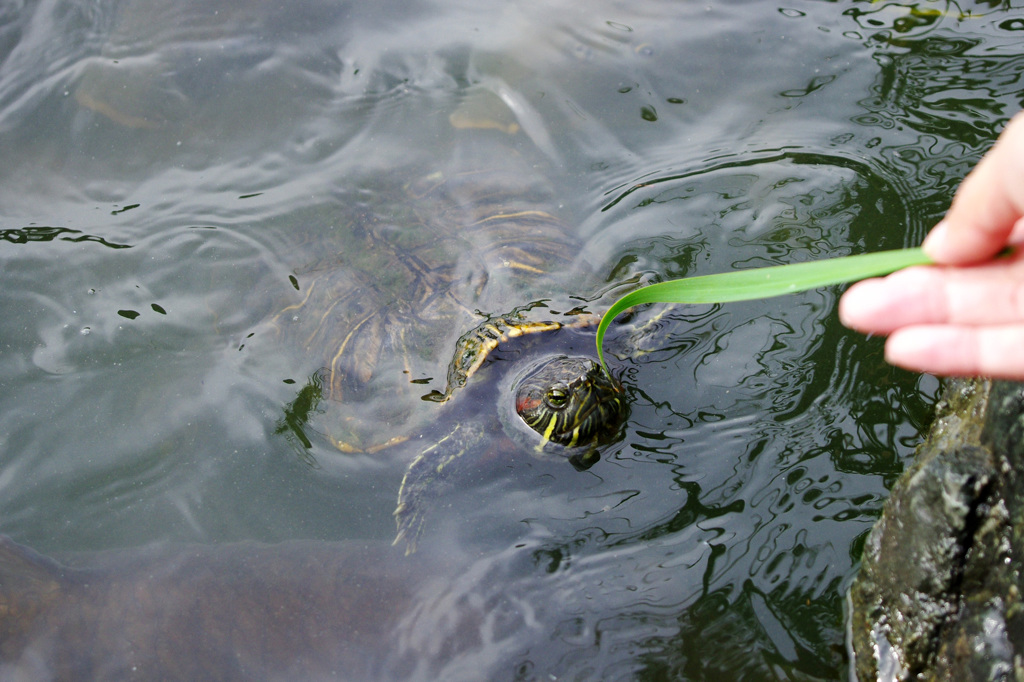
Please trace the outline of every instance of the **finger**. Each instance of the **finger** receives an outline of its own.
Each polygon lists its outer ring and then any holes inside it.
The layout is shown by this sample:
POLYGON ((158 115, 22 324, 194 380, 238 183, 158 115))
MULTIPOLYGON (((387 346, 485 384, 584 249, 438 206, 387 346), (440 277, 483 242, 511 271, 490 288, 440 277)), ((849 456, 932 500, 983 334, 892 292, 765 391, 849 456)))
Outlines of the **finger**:
POLYGON ((839 320, 847 327, 866 333, 887 334, 903 326, 931 321, 941 321, 945 316, 945 309, 941 305, 941 298, 937 299, 932 295, 932 278, 925 268, 910 268, 885 278, 864 280, 851 286, 842 296, 839 303, 839 320))
POLYGON ((885 278, 861 282, 850 289, 840 301, 840 319, 846 325, 859 331, 886 334, 906 325, 937 323, 968 325, 988 325, 1024 322, 1024 257, 1018 255, 976 267, 931 267, 909 268, 885 278))
POLYGON ((964 264, 984 261, 997 253, 1006 245, 1015 225, 1024 215, 1024 115, 1018 114, 1009 123, 994 146, 962 183, 958 189, 946 217, 928 236, 923 245, 929 256, 939 264, 964 264))
POLYGON ((995 378, 1024 379, 1024 324, 993 327, 967 327, 926 325, 909 327, 893 333, 886 342, 885 357, 891 363, 911 370, 949 376, 987 376, 995 378))

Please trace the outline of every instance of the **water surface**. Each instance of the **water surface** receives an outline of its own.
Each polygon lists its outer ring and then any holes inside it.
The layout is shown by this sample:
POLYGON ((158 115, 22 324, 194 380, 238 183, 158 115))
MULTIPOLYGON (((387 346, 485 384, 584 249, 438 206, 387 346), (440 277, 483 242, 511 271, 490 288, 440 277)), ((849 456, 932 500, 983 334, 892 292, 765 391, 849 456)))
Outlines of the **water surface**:
MULTIPOLYGON (((1023 11, 1012 3, 744 2, 480 2, 278 3, 39 0, 0 8, 0 396, 0 531, 46 553, 126 548, 167 541, 391 540, 395 495, 415 444, 371 454, 343 454, 329 442, 332 406, 310 416, 308 448, 278 432, 283 414, 322 360, 299 346, 269 341, 265 324, 297 295, 292 281, 345 245, 355 203, 388 200, 418 174, 493 167, 515 154, 552 194, 546 209, 566 222, 581 245, 568 283, 553 299, 589 305, 626 284, 914 245, 941 215, 955 188, 1024 99, 1023 11)), ((493 678, 652 679, 838 679, 844 676, 841 597, 872 523, 928 420, 938 381, 885 366, 880 342, 843 330, 835 315, 838 287, 768 301, 672 310, 639 350, 611 340, 633 407, 624 440, 584 473, 556 460, 483 461, 432 517, 419 551, 457 557, 463 572, 427 611, 463 598, 510 614, 485 645, 459 661, 435 654, 435 674, 486 670, 493 678)), ((416 390, 443 389, 443 375, 414 376, 416 390)), ((571 342, 588 352, 590 335, 571 342)))

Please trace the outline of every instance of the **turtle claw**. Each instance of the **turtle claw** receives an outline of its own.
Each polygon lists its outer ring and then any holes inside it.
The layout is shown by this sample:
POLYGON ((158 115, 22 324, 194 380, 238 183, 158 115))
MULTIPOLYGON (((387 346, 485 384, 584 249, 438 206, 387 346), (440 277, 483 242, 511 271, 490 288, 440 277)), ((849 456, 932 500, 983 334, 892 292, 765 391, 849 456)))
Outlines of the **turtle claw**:
POLYGON ((405 555, 408 556, 416 552, 418 539, 422 532, 425 519, 424 510, 413 500, 414 495, 423 492, 412 489, 406 485, 410 473, 407 472, 400 489, 398 503, 394 513, 397 529, 396 537, 391 545, 395 546, 400 545, 404 540, 405 546, 405 555))
POLYGON ((418 539, 422 531, 424 518, 422 514, 413 514, 411 517, 402 515, 405 510, 400 508, 395 510, 396 521, 398 528, 397 534, 392 544, 394 547, 405 541, 405 555, 408 556, 416 552, 418 539))

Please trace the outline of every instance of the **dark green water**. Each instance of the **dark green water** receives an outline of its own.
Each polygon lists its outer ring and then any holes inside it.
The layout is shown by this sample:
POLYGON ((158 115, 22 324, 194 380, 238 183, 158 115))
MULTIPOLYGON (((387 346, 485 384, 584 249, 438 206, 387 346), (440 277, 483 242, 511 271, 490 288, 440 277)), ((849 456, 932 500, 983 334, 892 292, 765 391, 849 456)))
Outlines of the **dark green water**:
MULTIPOLYGON (((584 299, 635 276, 660 279, 915 245, 944 211, 958 183, 1024 101, 1024 9, 1002 2, 636 2, 294 2, 76 2, 55 0, 0 4, 0 465, 0 532, 47 553, 135 547, 153 542, 363 538, 391 540, 395 494, 413 447, 375 455, 339 453, 324 437, 332 410, 313 417, 307 451, 275 432, 284 410, 321 361, 294 347, 260 344, 260 326, 295 294, 288 277, 320 259, 343 225, 341 207, 380 178, 424 168, 495 164, 494 148, 522 154, 558 198, 549 209, 577 229, 581 290, 561 294, 584 299), (466 110, 506 128, 468 131, 450 123, 466 110)), ((837 324, 835 288, 761 302, 677 310, 662 321, 658 343, 616 361, 633 403, 625 440, 585 473, 559 462, 481 463, 480 475, 450 492, 423 539, 421 552, 451 554, 464 569, 447 593, 515 614, 465 661, 434 659, 450 680, 470 669, 492 679, 843 679, 843 601, 862 543, 928 420, 938 381, 886 367, 879 339, 864 339, 837 324)))

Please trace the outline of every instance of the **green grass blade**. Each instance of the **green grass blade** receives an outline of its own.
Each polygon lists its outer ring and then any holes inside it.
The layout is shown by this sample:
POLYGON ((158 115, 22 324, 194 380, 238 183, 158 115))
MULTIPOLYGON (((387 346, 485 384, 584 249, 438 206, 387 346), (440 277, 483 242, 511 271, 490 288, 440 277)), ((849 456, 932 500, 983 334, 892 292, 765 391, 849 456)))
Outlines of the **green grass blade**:
POLYGON ((603 316, 597 330, 596 341, 599 360, 607 373, 602 346, 604 333, 616 316, 633 306, 651 303, 709 304, 761 299, 888 274, 907 267, 932 263, 921 248, 909 248, 785 265, 750 269, 711 275, 690 277, 653 284, 631 292, 617 300, 603 316))

